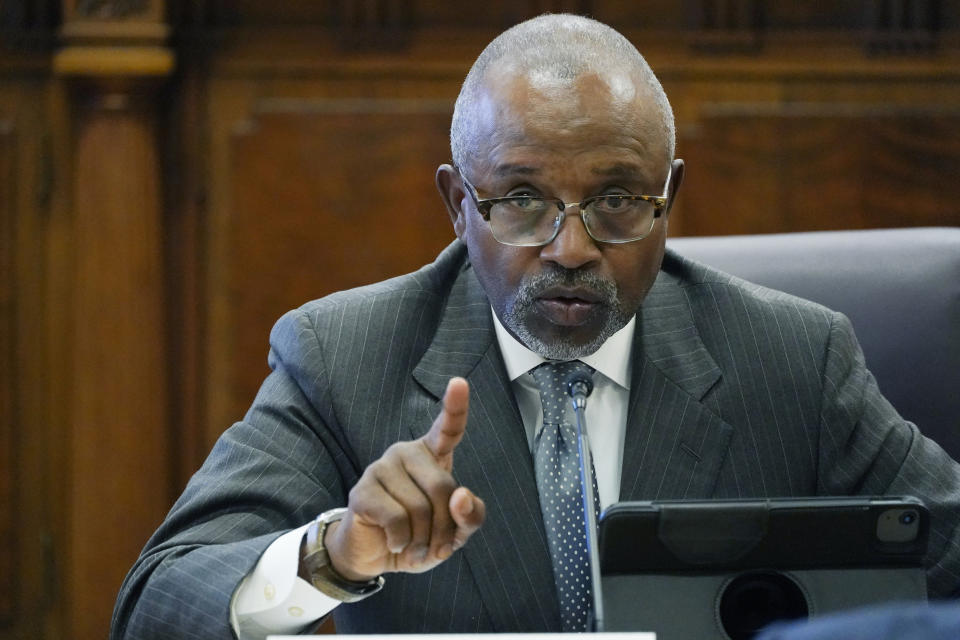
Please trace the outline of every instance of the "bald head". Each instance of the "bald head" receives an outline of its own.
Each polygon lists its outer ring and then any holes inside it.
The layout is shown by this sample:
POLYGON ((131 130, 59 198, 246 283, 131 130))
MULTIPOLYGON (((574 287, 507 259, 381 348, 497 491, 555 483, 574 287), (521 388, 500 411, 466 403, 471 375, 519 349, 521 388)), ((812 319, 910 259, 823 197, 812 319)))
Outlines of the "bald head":
POLYGON ((468 73, 456 102, 450 133, 452 158, 457 166, 467 168, 480 143, 478 132, 483 128, 477 126, 482 96, 491 73, 507 73, 532 79, 538 84, 571 85, 581 76, 593 74, 605 77, 615 74, 629 77, 644 90, 659 112, 669 161, 673 158, 675 143, 674 119, 671 107, 660 83, 643 57, 627 39, 612 28, 591 19, 567 14, 553 14, 540 16, 517 25, 501 34, 484 49, 468 73))

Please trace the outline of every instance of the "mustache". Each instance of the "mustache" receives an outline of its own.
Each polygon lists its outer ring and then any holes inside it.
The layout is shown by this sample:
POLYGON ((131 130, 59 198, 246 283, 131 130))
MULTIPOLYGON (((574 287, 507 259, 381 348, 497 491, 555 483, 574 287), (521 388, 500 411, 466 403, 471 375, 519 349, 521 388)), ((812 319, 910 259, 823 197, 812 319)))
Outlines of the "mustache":
POLYGON ((533 302, 543 292, 553 287, 561 286, 566 287, 578 287, 588 289, 596 294, 602 303, 615 306, 618 296, 618 289, 615 282, 591 272, 578 269, 570 269, 557 265, 552 265, 542 272, 523 278, 518 289, 517 302, 521 304, 533 302))

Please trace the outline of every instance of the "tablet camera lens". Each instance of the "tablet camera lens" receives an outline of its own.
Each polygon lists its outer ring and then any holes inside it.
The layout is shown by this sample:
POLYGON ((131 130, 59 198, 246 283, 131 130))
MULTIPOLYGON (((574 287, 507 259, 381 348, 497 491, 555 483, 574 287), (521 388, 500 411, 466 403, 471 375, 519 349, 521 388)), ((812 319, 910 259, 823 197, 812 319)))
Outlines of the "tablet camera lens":
POLYGON ((907 526, 912 524, 916 521, 917 517, 916 512, 912 511, 904 511, 900 516, 899 520, 900 524, 907 526))
MULTIPOLYGON (((885 510, 878 516, 876 533, 878 542, 885 544, 900 545, 904 544, 908 546, 917 543, 921 533, 920 528, 922 512, 918 508, 902 507, 898 507, 885 510)), ((906 551, 905 547, 900 551, 906 551)))

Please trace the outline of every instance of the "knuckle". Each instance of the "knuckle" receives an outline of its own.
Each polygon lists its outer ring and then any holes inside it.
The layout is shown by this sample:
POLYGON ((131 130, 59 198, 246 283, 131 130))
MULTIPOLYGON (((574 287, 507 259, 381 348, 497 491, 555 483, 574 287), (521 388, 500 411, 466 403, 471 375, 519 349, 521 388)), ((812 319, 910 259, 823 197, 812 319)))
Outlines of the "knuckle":
POLYGON ((430 501, 423 499, 419 499, 413 501, 406 506, 411 518, 418 522, 426 522, 432 519, 433 509, 430 501))
POLYGON ((382 523, 386 528, 396 529, 407 526, 408 520, 406 511, 397 505, 385 505, 382 511, 382 523))
POLYGON ((429 475, 424 481, 423 489, 433 503, 446 505, 456 486, 452 476, 448 473, 439 471, 429 475))
POLYGON ((404 458, 406 453, 409 448, 410 444, 409 442, 396 442, 387 448, 381 457, 377 462, 381 462, 393 464, 397 463, 404 458))
POLYGON ((460 402, 455 402, 445 401, 443 405, 443 412, 449 417, 459 418, 464 416, 468 413, 468 409, 460 402))
POLYGON ((390 465, 382 458, 381 458, 369 464, 364 470, 356 486, 360 486, 372 484, 378 482, 378 478, 385 470, 390 465))
POLYGON ((371 480, 365 473, 361 478, 359 482, 351 488, 348 494, 348 505, 361 505, 369 503, 373 487, 371 480))

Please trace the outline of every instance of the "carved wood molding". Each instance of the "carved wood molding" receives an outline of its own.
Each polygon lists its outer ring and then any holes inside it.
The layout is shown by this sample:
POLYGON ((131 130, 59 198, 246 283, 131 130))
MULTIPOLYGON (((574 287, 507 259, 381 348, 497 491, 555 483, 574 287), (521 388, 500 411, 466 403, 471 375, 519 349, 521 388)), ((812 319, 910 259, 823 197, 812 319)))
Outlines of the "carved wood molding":
POLYGON ((64 19, 61 35, 67 46, 56 53, 53 62, 54 71, 61 75, 104 78, 118 79, 166 76, 172 72, 174 65, 174 54, 163 45, 169 33, 169 27, 164 21, 164 0, 63 0, 64 19))
POLYGON ((530 0, 531 13, 534 15, 547 12, 552 13, 574 13, 588 15, 593 13, 593 4, 592 0, 530 0))
POLYGON ((69 44, 109 44, 113 45, 140 44, 161 44, 169 34, 169 29, 165 21, 165 0, 63 0, 63 22, 60 35, 69 44))
POLYGON ((53 46, 55 42, 59 15, 59 2, 55 0, 7 0, 0 4, 0 50, 45 50, 53 46))
POLYGON ((402 0, 341 0, 335 4, 335 22, 341 45, 346 48, 357 49, 387 49, 404 47, 409 41, 410 32, 414 25, 414 16, 412 3, 402 0))
POLYGON ((691 32, 690 43, 695 50, 710 53, 730 53, 757 52, 761 47, 764 28, 764 6, 762 0, 698 0, 691 2, 690 21, 691 32))
POLYGON ((55 55, 53 68, 60 75, 121 79, 126 78, 161 77, 171 74, 174 67, 174 54, 164 47, 130 47, 118 48, 82 46, 64 48, 55 55))
POLYGON ((124 19, 144 15, 151 7, 150 0, 76 0, 75 15, 79 17, 94 19, 124 19))
POLYGON ((867 52, 873 54, 910 54, 931 52, 937 48, 942 13, 940 0, 873 0, 867 3, 866 23, 867 27, 867 52))

